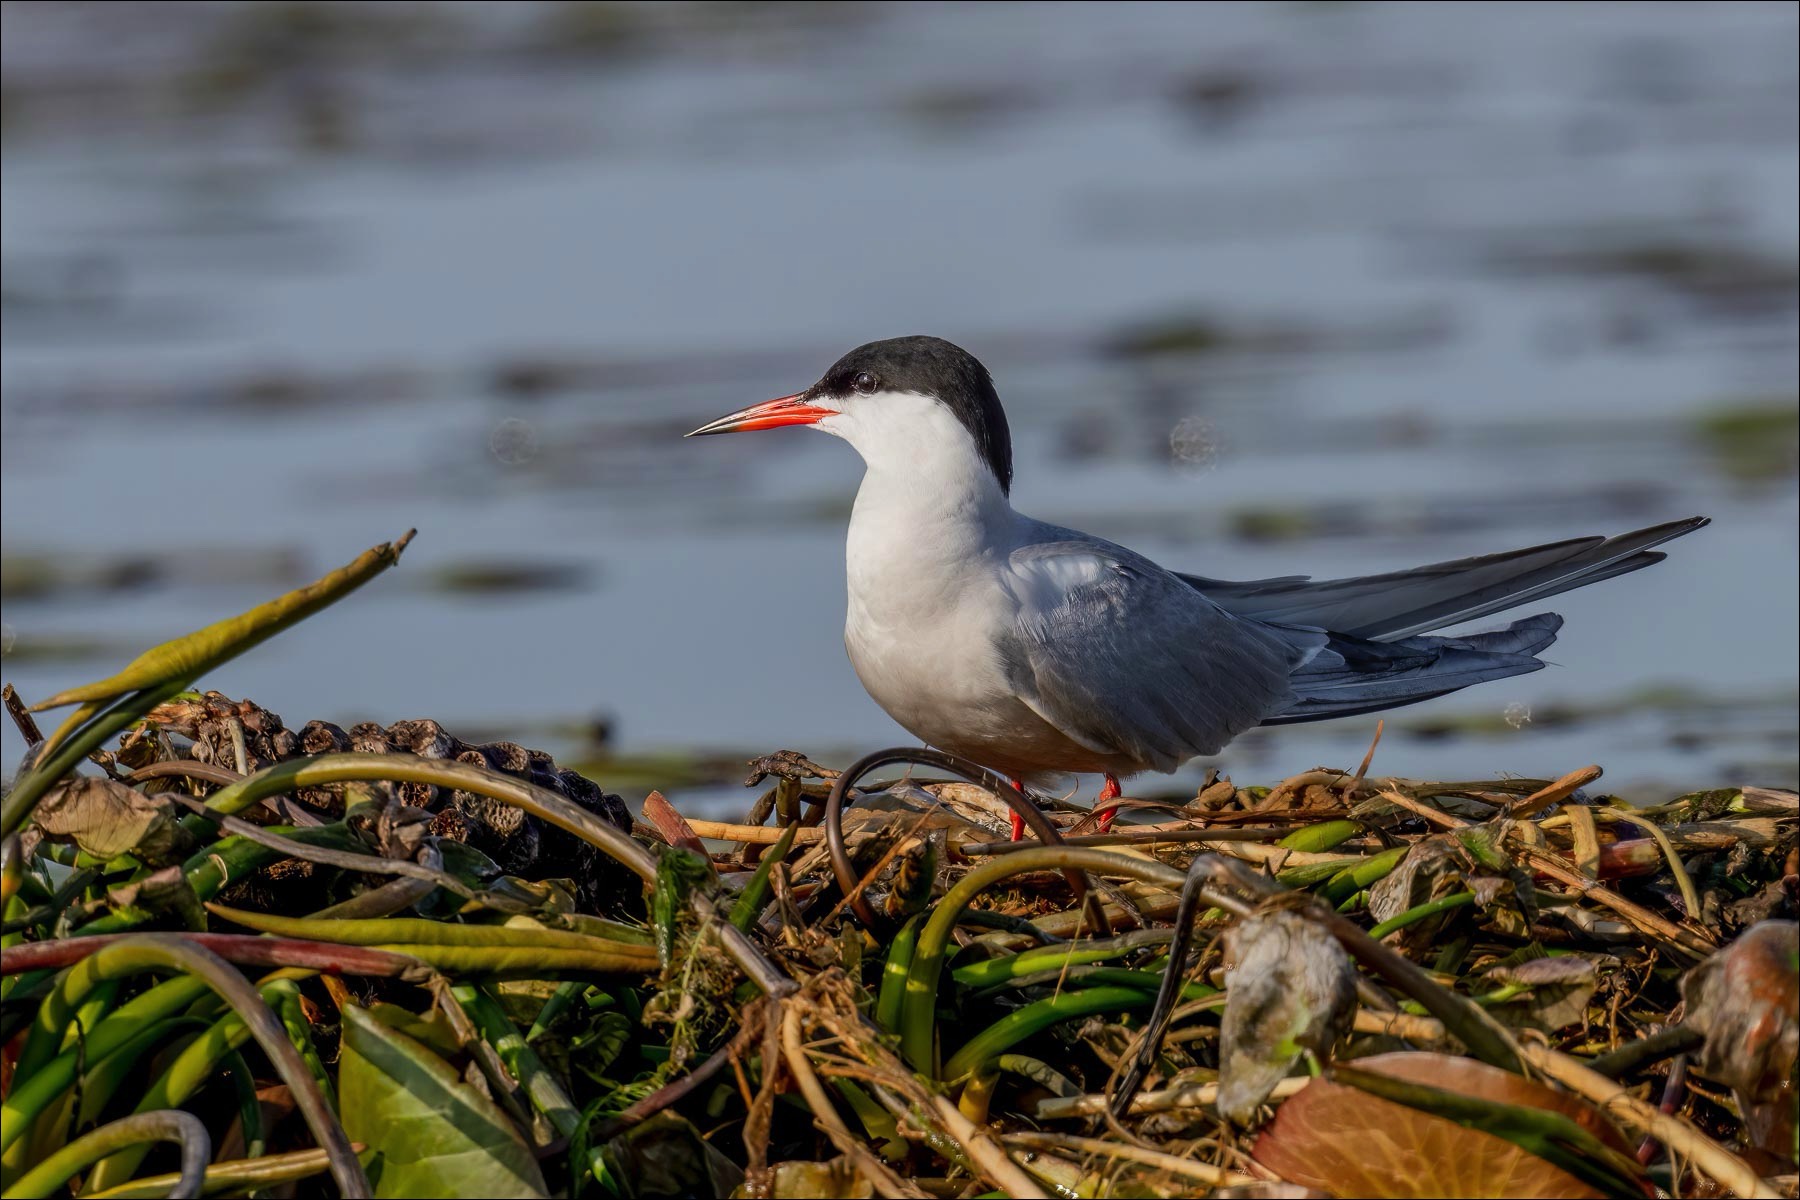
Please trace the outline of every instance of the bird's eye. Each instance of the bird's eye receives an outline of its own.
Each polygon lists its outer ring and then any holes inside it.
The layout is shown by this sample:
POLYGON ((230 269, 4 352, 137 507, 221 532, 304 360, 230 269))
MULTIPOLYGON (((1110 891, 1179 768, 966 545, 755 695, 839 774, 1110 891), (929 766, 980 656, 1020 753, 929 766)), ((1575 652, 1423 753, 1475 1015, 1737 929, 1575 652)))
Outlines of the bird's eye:
POLYGON ((865 371, 857 374, 852 381, 852 387, 858 393, 865 396, 875 393, 877 386, 877 380, 873 374, 865 371))

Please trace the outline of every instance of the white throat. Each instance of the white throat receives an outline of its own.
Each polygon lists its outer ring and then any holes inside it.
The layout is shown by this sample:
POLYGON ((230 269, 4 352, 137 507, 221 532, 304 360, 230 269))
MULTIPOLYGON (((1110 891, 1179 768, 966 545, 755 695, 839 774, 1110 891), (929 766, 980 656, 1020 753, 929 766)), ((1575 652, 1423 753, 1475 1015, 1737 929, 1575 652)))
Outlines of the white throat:
MULTIPOLYGON (((977 449, 972 435, 946 406, 934 398, 915 393, 886 393, 846 399, 841 413, 822 420, 814 427, 848 441, 864 459, 866 472, 856 498, 848 534, 847 569, 853 594, 860 581, 880 587, 923 572, 932 581, 988 563, 993 553, 1009 551, 1015 515, 995 475, 977 449)), ((920 580, 929 591, 933 583, 920 580)))

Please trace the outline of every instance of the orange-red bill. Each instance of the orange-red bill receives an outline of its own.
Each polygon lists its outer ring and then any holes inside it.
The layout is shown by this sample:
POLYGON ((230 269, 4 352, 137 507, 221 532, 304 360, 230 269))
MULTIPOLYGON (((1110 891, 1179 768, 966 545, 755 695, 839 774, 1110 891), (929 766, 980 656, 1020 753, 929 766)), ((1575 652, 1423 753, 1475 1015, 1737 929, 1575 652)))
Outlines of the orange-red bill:
POLYGON ((733 412, 688 433, 688 437, 732 432, 751 431, 798 425, 810 425, 827 416, 834 415, 836 411, 803 403, 804 392, 777 398, 733 412))

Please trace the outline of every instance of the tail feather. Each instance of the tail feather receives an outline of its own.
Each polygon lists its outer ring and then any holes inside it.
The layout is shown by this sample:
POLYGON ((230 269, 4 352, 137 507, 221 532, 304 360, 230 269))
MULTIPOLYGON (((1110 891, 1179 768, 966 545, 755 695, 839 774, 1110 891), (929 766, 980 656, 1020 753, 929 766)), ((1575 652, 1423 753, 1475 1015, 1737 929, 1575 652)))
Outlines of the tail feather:
POLYGON ((1503 553, 1450 561, 1382 575, 1316 581, 1304 576, 1237 582, 1182 575, 1184 581, 1232 613, 1269 622, 1325 628, 1359 638, 1393 642, 1539 600, 1652 565, 1666 557, 1649 549, 1709 524, 1708 518, 1693 517, 1608 538, 1588 537, 1503 553))
POLYGON ((1458 637, 1412 637, 1387 643, 1337 633, 1290 678, 1294 698, 1288 707, 1262 723, 1272 725, 1316 721, 1410 705, 1480 683, 1533 672, 1546 665, 1533 656, 1551 644, 1563 621, 1557 614, 1543 613, 1517 621, 1504 629, 1458 637))

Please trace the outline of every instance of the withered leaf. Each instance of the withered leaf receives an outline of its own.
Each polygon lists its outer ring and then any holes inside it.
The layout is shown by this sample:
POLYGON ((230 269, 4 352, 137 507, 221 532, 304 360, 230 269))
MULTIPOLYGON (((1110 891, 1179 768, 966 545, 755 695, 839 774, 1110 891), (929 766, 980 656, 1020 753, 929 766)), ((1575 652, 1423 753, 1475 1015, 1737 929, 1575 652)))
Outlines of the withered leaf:
POLYGON ((1450 835, 1432 835, 1414 844, 1396 868, 1371 888, 1368 901, 1370 915, 1379 924, 1410 909, 1458 890, 1462 887, 1462 865, 1456 840, 1450 835))
POLYGON ((115 909, 140 909, 147 913, 173 912, 180 919, 185 927, 194 930, 206 930, 207 914, 181 866, 172 865, 110 890, 107 895, 108 904, 115 909))
POLYGON ((1680 984, 1686 1007, 1685 1023, 1707 1035, 1698 1066, 1707 1076, 1752 1095, 1762 1094, 1793 1074, 1800 1037, 1796 1021, 1796 994, 1800 989, 1800 923, 1770 920, 1756 925, 1688 973, 1680 984))
POLYGON ((1343 949, 1319 924, 1298 913, 1280 909, 1252 913, 1227 934, 1227 1004, 1222 1024, 1219 1111, 1235 1122, 1245 1123, 1306 1050, 1325 1058, 1353 1015, 1355 1003, 1355 971, 1343 949))
POLYGON ((1583 1021, 1588 1003, 1598 988, 1599 976, 1595 964, 1577 954, 1531 959, 1515 965, 1498 966, 1489 971, 1487 977, 1500 983, 1528 987, 1530 991, 1488 1009, 1496 1018, 1511 1026, 1537 1028, 1550 1032, 1583 1021))
MULTIPOLYGON (((1604 1194, 1551 1163, 1498 1136, 1459 1125, 1453 1121, 1321 1077, 1284 1102, 1255 1145, 1255 1160, 1285 1180, 1342 1197, 1596 1197, 1604 1194)), ((1578 1098, 1473 1060, 1432 1053, 1400 1052, 1356 1060, 1357 1068, 1498 1103, 1541 1109, 1568 1117, 1616 1153, 1628 1153, 1626 1143, 1604 1117, 1578 1098)))
POLYGON ((108 778, 96 776, 78 776, 50 790, 39 803, 32 816, 37 826, 52 841, 73 841, 82 851, 107 861, 135 850, 147 861, 154 863, 168 860, 187 840, 164 803, 108 778))

